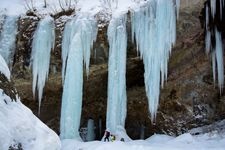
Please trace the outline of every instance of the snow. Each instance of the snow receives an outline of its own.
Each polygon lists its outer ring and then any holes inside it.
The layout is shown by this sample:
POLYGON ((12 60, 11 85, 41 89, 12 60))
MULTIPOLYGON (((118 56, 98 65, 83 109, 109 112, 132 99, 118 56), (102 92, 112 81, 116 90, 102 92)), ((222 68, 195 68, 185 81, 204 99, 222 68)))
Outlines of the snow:
POLYGON ((4 74, 5 76, 5 78, 6 76, 9 81, 10 79, 10 71, 4 59, 1 55, 0 53, 0 73, 4 74))
MULTIPOLYGON (((60 135, 61 139, 77 139, 81 140, 80 136, 78 131, 80 126, 80 121, 82 105, 83 85, 83 64, 86 68, 86 72, 88 75, 89 70, 90 56, 91 50, 93 43, 96 39, 97 35, 97 22, 94 17, 89 14, 84 13, 80 13, 74 17, 71 22, 67 23, 67 27, 65 31, 63 39, 67 39, 71 41, 63 40, 67 44, 69 44, 68 47, 64 47, 62 50, 63 61, 64 67, 65 76, 64 80, 63 91, 61 112, 60 125, 60 135)), ((62 44, 65 45, 65 43, 62 44)))
POLYGON ((196 136, 194 136, 188 133, 175 137, 173 137, 165 135, 156 134, 150 137, 149 139, 145 140, 138 140, 126 142, 117 141, 113 142, 102 142, 98 141, 88 142, 82 142, 74 140, 63 140, 62 143, 62 150, 191 150, 208 150, 212 149, 217 150, 224 150, 225 144, 225 134, 217 133, 209 133, 203 134, 196 136))
POLYGON ((9 146, 14 145, 21 143, 23 148, 23 150, 60 150, 61 144, 59 138, 55 132, 50 129, 36 117, 35 116, 29 109, 20 102, 19 98, 16 99, 16 101, 11 99, 11 98, 4 94, 3 90, 0 89, 0 128, 1 128, 0 133, 0 149, 3 150, 8 150, 9 146))
POLYGON ((128 10, 143 4, 146 3, 145 0, 72 0, 70 5, 68 0, 46 0, 46 8, 45 5, 44 0, 1 0, 0 10, 5 10, 7 15, 12 15, 25 14, 27 10, 34 9, 36 10, 37 14, 41 15, 45 14, 54 14, 58 12, 62 11, 62 9, 67 10, 71 8, 75 8, 77 13, 78 12, 88 12, 94 15, 102 11, 105 12, 106 9, 106 11, 114 14, 127 12, 128 10))
POLYGON ((54 47, 55 41, 55 29, 54 20, 50 16, 46 16, 45 18, 40 21, 34 35, 32 43, 31 63, 33 71, 33 88, 32 86, 34 98, 35 97, 36 89, 38 92, 39 108, 39 112, 40 114, 40 109, 43 92, 43 89, 45 85, 45 83, 48 77, 50 61, 51 51, 54 47))
POLYGON ((0 53, 5 60, 6 62, 9 65, 10 69, 13 63, 13 60, 15 51, 17 28, 17 24, 18 16, 6 16, 4 20, 4 25, 3 23, 2 31, 0 37, 0 53))
POLYGON ((126 85, 126 68, 127 46, 127 35, 126 26, 127 18, 126 13, 118 17, 119 16, 117 16, 110 21, 108 28, 108 34, 107 32, 109 44, 110 50, 109 48, 108 77, 108 91, 107 108, 107 112, 106 127, 111 133, 115 133, 117 131, 117 127, 120 126, 125 127, 125 122, 127 106, 126 85))
POLYGON ((24 6, 25 6, 24 3, 25 5, 25 0, 1 0, 0 10, 3 10, 7 11, 5 13, 9 15, 17 15, 23 13, 25 13, 26 10, 24 6))

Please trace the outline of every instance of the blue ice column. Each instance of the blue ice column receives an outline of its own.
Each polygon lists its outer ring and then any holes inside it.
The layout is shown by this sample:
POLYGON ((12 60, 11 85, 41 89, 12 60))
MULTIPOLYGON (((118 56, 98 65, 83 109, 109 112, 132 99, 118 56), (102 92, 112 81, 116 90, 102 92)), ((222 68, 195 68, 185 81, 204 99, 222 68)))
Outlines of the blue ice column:
POLYGON ((113 16, 112 20, 110 22, 108 29, 108 39, 110 48, 109 51, 108 73, 108 89, 107 110, 107 117, 106 124, 107 128, 110 132, 115 134, 117 131, 119 126, 124 128, 126 115, 127 106, 126 85, 126 69, 127 47, 127 37, 126 24, 127 18, 126 14, 123 14, 119 16, 113 16))
POLYGON ((81 116, 82 101, 83 87, 83 66, 85 65, 86 70, 87 74, 89 70, 90 54, 93 43, 96 39, 97 33, 97 23, 95 19, 90 15, 81 13, 68 22, 67 21, 66 27, 64 31, 63 42, 65 42, 62 51, 63 62, 64 66, 63 67, 65 75, 64 76, 64 80, 63 91, 61 112, 60 125, 60 135, 61 139, 74 139, 81 140, 79 133, 80 120, 81 116))

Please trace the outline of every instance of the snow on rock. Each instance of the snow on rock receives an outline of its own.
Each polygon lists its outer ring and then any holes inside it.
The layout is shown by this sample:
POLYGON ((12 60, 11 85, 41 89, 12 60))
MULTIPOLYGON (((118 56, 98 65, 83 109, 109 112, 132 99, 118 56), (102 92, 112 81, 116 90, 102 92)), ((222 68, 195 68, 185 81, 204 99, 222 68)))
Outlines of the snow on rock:
POLYGON ((4 74, 7 78, 9 81, 10 79, 10 71, 3 57, 0 55, 0 73, 4 74))
POLYGON ((33 93, 35 98, 36 88, 38 92, 39 108, 39 112, 40 114, 40 109, 43 92, 43 89, 45 85, 45 83, 48 77, 50 61, 51 51, 54 47, 55 41, 55 27, 53 18, 49 16, 47 16, 39 22, 38 26, 35 32, 33 39, 32 46, 31 63, 33 71, 33 93))
POLYGON ((8 150, 8 149, 11 145, 15 145, 19 143, 22 145, 23 150, 60 150, 61 146, 61 144, 59 138, 55 132, 50 129, 44 124, 24 105, 20 102, 19 98, 18 97, 16 101, 11 99, 11 98, 4 94, 4 91, 0 89, 0 130, 0 149, 3 150, 8 150))

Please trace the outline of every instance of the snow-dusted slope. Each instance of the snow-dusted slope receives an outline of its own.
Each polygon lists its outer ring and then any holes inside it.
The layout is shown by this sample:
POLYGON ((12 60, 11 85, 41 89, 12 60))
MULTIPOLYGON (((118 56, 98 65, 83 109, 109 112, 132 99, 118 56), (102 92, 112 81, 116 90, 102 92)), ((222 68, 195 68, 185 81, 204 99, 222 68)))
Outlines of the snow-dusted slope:
POLYGON ((11 99, 11 98, 4 94, 4 91, 0 89, 0 144, 0 150, 8 150, 9 146, 18 144, 19 142, 22 146, 23 150, 60 150, 61 144, 59 138, 56 134, 55 132, 50 129, 37 118, 26 106, 21 103, 19 99, 15 101, 11 99))

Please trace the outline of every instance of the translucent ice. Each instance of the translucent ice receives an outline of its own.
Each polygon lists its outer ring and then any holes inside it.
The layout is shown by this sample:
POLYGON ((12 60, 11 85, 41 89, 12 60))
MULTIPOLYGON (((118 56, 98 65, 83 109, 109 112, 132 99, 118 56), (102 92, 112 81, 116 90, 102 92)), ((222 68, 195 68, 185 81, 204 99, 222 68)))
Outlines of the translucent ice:
POLYGON ((126 20, 127 20, 126 14, 121 14, 123 15, 113 17, 111 21, 110 22, 108 29, 108 37, 110 49, 109 48, 108 77, 108 91, 107 112, 107 116, 106 125, 110 132, 115 133, 116 133, 117 127, 120 126, 124 127, 125 123, 126 113, 127 108, 126 107, 127 103, 126 90, 126 64, 127 42, 126 20))
POLYGON ((63 68, 64 74, 63 72, 64 80, 62 102, 61 114, 60 127, 60 135, 61 139, 81 139, 79 135, 79 130, 82 104, 83 86, 83 65, 85 65, 87 74, 89 70, 90 53, 93 43, 96 39, 97 33, 97 23, 95 19, 87 14, 80 13, 70 21, 66 25, 64 32, 63 43, 62 55, 63 61, 63 68))
POLYGON ((13 59, 15 51, 16 40, 17 28, 17 24, 18 16, 7 16, 5 19, 4 23, 0 37, 0 53, 5 60, 6 62, 9 66, 11 68, 13 61, 13 59))
POLYGON ((50 61, 51 51, 54 47, 55 41, 55 30, 54 19, 49 16, 47 16, 39 22, 38 26, 35 32, 33 39, 32 46, 31 63, 33 71, 33 93, 35 98, 36 89, 38 92, 39 107, 39 111, 40 113, 41 99, 42 101, 43 90, 46 81, 48 77, 50 61))
POLYGON ((144 63, 145 73, 144 75, 145 79, 145 83, 146 91, 149 103, 149 109, 151 116, 152 121, 155 119, 159 102, 160 86, 163 88, 164 82, 167 78, 168 62, 169 57, 172 47, 176 40, 176 9, 179 5, 178 0, 176 5, 173 0, 150 0, 143 6, 134 10, 131 12, 132 32, 132 38, 134 42, 134 38, 135 39, 138 50, 144 63))

